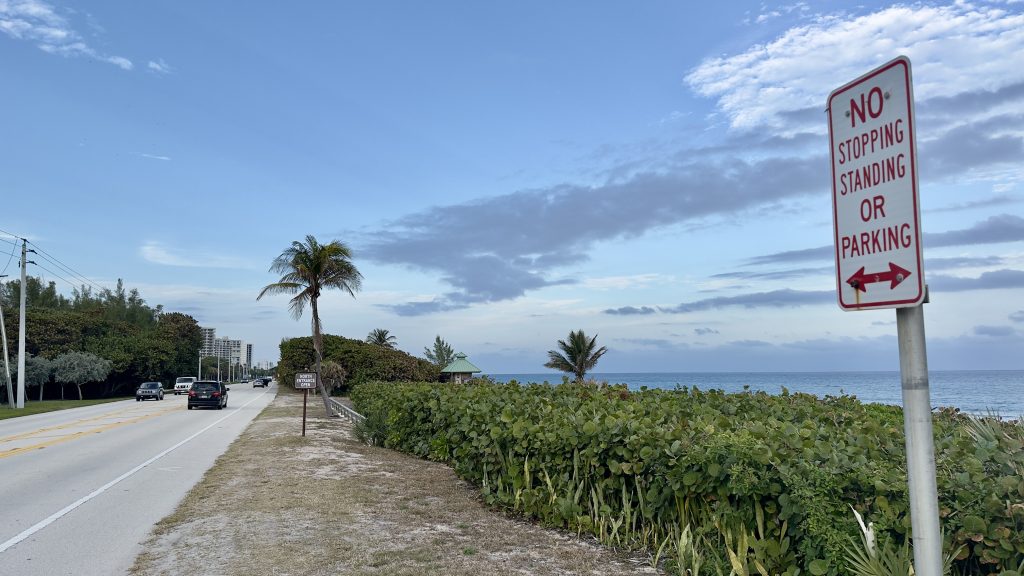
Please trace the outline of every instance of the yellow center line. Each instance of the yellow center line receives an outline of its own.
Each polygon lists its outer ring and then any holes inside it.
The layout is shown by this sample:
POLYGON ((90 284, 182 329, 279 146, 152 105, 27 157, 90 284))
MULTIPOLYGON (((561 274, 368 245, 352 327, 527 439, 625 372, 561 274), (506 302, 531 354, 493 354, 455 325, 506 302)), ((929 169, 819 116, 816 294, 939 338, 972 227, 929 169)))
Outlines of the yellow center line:
POLYGON ((96 416, 77 420, 63 424, 42 428, 28 432, 16 434, 10 436, 0 437, 0 443, 41 435, 51 431, 64 429, 99 420, 111 418, 130 411, 132 409, 126 408, 96 416))
POLYGON ((29 451, 41 449, 59 444, 91 434, 96 434, 126 425, 132 424, 156 417, 175 411, 180 410, 180 407, 173 407, 131 418, 125 420, 121 420, 95 428, 71 433, 59 436, 50 440, 27 446, 17 448, 9 449, 0 453, 0 459, 9 457, 29 451))

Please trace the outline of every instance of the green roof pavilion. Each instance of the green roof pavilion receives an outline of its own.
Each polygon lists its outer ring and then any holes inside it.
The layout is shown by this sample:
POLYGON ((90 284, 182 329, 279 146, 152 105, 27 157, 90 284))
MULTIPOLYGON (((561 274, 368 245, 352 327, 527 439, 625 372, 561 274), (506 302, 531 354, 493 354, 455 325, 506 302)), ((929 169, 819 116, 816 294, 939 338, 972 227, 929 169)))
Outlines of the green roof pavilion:
POLYGON ((483 371, 468 361, 464 353, 459 352, 455 356, 455 360, 441 370, 441 373, 450 375, 452 383, 461 383, 471 379, 473 374, 483 371))

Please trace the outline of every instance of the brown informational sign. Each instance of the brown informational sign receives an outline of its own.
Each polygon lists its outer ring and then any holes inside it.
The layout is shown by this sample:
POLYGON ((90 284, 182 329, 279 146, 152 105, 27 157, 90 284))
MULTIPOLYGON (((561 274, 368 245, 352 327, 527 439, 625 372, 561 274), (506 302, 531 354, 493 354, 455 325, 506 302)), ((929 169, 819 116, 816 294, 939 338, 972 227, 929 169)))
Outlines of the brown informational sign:
POLYGON ((295 378, 294 385, 296 389, 312 389, 316 388, 316 373, 312 372, 302 372, 300 373, 296 373, 295 378))
POLYGON ((302 436, 305 436, 306 424, 306 418, 308 391, 316 388, 317 380, 317 373, 313 372, 301 372, 296 373, 294 383, 295 388, 303 390, 303 408, 302 431, 302 436))

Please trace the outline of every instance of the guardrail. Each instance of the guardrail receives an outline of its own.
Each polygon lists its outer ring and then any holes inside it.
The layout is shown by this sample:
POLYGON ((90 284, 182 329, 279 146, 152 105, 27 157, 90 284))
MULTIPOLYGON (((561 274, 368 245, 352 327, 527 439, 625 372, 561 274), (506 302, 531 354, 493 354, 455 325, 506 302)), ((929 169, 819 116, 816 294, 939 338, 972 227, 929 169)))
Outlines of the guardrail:
POLYGON ((333 398, 329 398, 329 402, 333 413, 336 416, 344 417, 355 423, 365 420, 365 416, 362 415, 345 405, 340 401, 333 398))

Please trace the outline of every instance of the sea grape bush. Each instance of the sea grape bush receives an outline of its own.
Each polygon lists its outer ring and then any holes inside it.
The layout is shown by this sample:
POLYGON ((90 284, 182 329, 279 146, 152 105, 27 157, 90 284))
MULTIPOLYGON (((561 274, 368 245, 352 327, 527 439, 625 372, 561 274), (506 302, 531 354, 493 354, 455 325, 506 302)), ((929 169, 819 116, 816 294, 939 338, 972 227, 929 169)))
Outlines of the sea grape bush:
MULTIPOLYGON (((708 562, 727 572, 795 575, 801 572, 819 575, 846 573, 845 551, 860 533, 850 506, 874 523, 875 531, 889 543, 903 544, 910 533, 902 414, 899 407, 865 404, 850 396, 820 398, 804 394, 727 393, 694 389, 629 391, 623 386, 498 383, 482 380, 467 385, 371 382, 357 386, 351 396, 377 443, 452 465, 459 475, 479 486, 487 503, 508 507, 552 525, 588 532, 613 545, 647 549, 657 556, 673 554, 681 561, 696 554, 696 542, 704 546, 708 562)), ((975 420, 951 410, 935 413, 936 459, 941 513, 949 551, 961 548, 953 570, 965 574, 994 574, 1017 571, 1024 562, 1024 426, 994 418, 975 420)))

